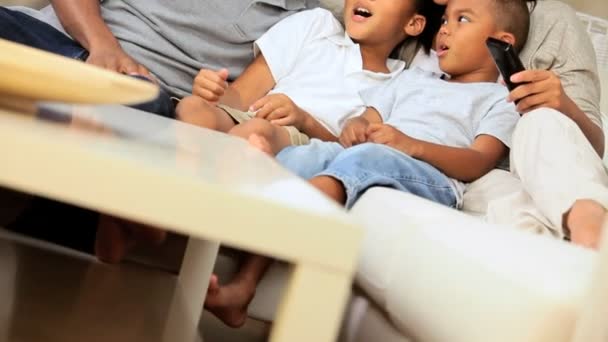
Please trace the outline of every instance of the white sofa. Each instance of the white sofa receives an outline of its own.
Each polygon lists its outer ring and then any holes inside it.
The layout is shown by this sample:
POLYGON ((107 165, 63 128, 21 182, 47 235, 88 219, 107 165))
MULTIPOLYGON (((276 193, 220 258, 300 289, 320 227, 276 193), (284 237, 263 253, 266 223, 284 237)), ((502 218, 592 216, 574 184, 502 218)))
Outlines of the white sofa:
MULTIPOLYGON (((361 252, 359 272, 350 306, 345 317, 340 340, 345 342, 422 340, 431 341, 570 341, 577 321, 584 308, 584 298, 588 294, 595 258, 593 253, 562 242, 502 227, 489 225, 471 216, 465 218, 471 223, 467 226, 451 226, 455 216, 467 215, 388 189, 374 189, 365 194, 351 211, 370 232, 361 252)), ((250 316, 271 322, 286 266, 276 264, 264 279, 250 308, 250 316)), ((230 258, 221 257, 216 270, 227 278, 236 265, 230 258)), ((605 95, 608 89, 608 65, 599 65, 605 95)), ((339 14, 339 1, 327 0, 323 4, 339 14)), ((471 214, 481 214, 484 209, 473 206, 471 214)), ((604 96, 602 111, 608 113, 608 102, 604 96)), ((474 196, 483 197, 483 194, 468 194, 474 196)))

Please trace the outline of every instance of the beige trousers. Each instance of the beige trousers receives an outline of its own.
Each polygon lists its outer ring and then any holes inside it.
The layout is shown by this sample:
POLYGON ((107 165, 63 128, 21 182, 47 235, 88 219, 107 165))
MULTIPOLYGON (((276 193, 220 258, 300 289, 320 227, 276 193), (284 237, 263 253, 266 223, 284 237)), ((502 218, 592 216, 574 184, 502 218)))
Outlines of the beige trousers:
POLYGON ((464 198, 464 210, 481 213, 485 204, 487 208, 486 218, 489 222, 509 225, 543 234, 550 234, 559 238, 565 237, 562 222, 563 215, 570 209, 577 199, 593 199, 608 209, 608 175, 603 163, 577 125, 570 119, 558 112, 550 109, 540 109, 523 116, 518 124, 514 133, 510 159, 511 172, 496 170, 470 185, 464 198))

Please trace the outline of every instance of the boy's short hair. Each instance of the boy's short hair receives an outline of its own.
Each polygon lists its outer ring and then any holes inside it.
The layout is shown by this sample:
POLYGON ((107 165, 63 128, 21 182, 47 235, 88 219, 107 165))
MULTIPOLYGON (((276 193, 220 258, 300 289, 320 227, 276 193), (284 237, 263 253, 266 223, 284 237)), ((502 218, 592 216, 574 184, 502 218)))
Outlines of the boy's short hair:
POLYGON ((518 52, 522 50, 527 41, 530 28, 530 8, 528 4, 530 2, 533 9, 536 4, 536 0, 493 0, 495 12, 495 19, 500 29, 511 33, 515 36, 516 42, 514 46, 518 52))
POLYGON ((422 33, 418 36, 418 40, 427 53, 432 49, 435 37, 441 26, 442 19, 446 6, 438 5, 432 0, 416 0, 417 13, 425 17, 426 19, 426 25, 422 33))

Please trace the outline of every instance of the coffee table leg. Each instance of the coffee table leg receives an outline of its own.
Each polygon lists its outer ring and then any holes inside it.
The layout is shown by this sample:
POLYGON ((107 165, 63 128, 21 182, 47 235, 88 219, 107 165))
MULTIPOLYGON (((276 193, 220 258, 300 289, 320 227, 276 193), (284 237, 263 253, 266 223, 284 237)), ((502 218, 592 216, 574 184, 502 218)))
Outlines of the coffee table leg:
POLYGON ((190 237, 179 274, 178 283, 185 297, 188 301, 186 308, 191 317, 195 318, 197 323, 201 316, 209 282, 216 260, 219 248, 219 243, 202 240, 190 237))
POLYGON ((213 270, 219 247, 218 243, 191 238, 190 237, 180 272, 178 278, 177 284, 169 310, 163 338, 162 340, 167 342, 180 341, 201 341, 201 337, 198 329, 210 276, 213 270))
POLYGON ((351 287, 352 280, 351 275, 311 265, 295 265, 281 303, 271 332, 270 341, 276 342, 287 341, 293 342, 302 341, 328 342, 336 340, 351 287))

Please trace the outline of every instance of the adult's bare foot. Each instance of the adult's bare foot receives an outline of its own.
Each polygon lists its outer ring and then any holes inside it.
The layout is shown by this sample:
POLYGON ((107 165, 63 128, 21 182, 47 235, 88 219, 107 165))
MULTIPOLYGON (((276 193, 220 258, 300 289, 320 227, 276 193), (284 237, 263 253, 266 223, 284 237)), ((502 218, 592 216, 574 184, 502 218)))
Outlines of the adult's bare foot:
POLYGON ((253 147, 267 154, 272 155, 272 148, 270 144, 267 139, 261 136, 256 134, 252 134, 248 139, 249 144, 253 147))
POLYGON ((156 245, 161 244, 166 238, 166 232, 164 231, 108 216, 106 215, 101 215, 98 224, 95 245, 95 254, 100 261, 108 263, 117 263, 121 262, 129 251, 139 242, 143 242, 156 245))
POLYGON ((216 275, 212 275, 210 281, 205 302, 205 308, 228 326, 235 328, 241 327, 246 321, 248 314, 247 309, 255 294, 255 286, 250 285, 244 281, 234 281, 224 286, 220 286, 216 275))
POLYGON ((588 248, 597 249, 600 241, 601 241, 602 227, 607 217, 607 212, 605 208, 597 202, 592 200, 577 200, 567 216, 566 225, 570 232, 571 241, 574 243, 588 248))

